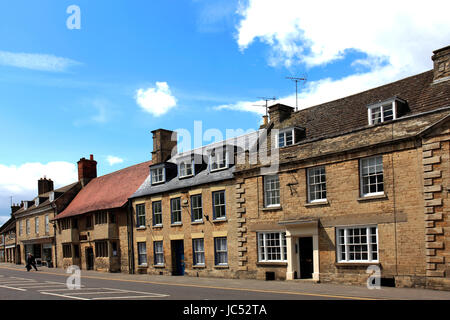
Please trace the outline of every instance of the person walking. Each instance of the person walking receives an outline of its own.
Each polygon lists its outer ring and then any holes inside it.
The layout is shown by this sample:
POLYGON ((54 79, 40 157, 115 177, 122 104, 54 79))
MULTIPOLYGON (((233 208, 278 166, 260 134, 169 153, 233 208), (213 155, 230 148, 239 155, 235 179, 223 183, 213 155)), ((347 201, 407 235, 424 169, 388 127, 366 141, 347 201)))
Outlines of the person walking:
POLYGON ((27 271, 30 271, 32 266, 37 272, 38 270, 36 266, 36 261, 34 257, 31 253, 28 253, 27 264, 27 271))

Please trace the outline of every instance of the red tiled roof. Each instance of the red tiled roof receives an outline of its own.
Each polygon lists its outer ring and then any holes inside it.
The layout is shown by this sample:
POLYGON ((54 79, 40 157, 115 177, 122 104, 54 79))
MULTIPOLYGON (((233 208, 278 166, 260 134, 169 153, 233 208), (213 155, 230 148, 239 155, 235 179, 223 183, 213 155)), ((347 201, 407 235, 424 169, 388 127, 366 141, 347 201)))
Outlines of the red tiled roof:
POLYGON ((149 167, 151 161, 141 163, 91 180, 77 195, 63 212, 57 215, 56 219, 65 218, 78 215, 89 212, 122 207, 127 202, 129 197, 137 190, 147 177, 149 173, 149 167))

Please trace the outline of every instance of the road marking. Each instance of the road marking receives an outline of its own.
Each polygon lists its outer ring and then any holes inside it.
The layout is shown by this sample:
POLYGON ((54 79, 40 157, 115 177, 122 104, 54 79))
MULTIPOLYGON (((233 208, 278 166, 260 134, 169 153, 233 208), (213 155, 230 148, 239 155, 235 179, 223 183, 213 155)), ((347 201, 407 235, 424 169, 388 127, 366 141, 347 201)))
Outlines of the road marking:
POLYGON ((30 289, 41 288, 61 287, 61 286, 63 287, 67 286, 64 284, 38 284, 40 285, 35 284, 33 285, 21 285, 17 288, 26 288, 30 289))
POLYGON ((50 292, 46 292, 40 291, 41 294, 54 296, 66 298, 70 299, 85 300, 91 300, 87 298, 76 297, 67 295, 58 294, 50 292))
MULTIPOLYGON (((176 286, 189 287, 202 288, 224 290, 253 292, 266 293, 281 294, 292 295, 309 296, 324 297, 340 299, 361 300, 388 300, 389 298, 364 297, 346 296, 340 295, 324 294, 304 292, 283 291, 271 290, 258 289, 225 287, 209 286, 205 285, 185 284, 174 283, 160 282, 140 280, 128 279, 118 279, 112 278, 91 276, 83 275, 83 278, 87 278, 105 280, 125 282, 144 283, 148 284, 163 285, 176 286)), ((47 274, 60 276, 67 277, 67 275, 58 273, 40 271, 41 274, 47 274)), ((17 271, 26 272, 26 270, 0 266, 0 269, 3 269, 17 271)))
POLYGON ((12 287, 1 285, 0 284, 0 288, 4 288, 9 289, 20 291, 26 291, 28 290, 24 289, 12 287))
POLYGON ((37 283, 34 281, 8 281, 6 282, 0 282, 0 285, 20 285, 24 284, 23 285, 31 283, 37 283))
POLYGON ((136 296, 114 297, 102 297, 92 298, 92 300, 102 300, 119 299, 128 299, 145 298, 153 298, 168 297, 168 295, 161 295, 157 294, 159 295, 152 295, 136 296))

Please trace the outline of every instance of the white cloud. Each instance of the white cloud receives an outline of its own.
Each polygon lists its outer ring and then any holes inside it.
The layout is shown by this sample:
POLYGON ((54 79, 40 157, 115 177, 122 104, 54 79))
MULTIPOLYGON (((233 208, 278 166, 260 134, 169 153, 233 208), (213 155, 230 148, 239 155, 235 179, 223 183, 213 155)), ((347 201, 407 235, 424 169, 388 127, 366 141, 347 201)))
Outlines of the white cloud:
POLYGON ((369 4, 361 0, 331 1, 249 0, 248 5, 238 11, 242 17, 238 29, 237 39, 239 47, 243 50, 257 39, 270 45, 273 49, 271 64, 283 63, 287 66, 300 62, 313 66, 322 65, 343 57, 347 49, 353 49, 367 54, 369 58, 383 58, 390 64, 398 68, 407 67, 414 73, 421 71, 429 66, 428 62, 431 51, 447 45, 450 38, 450 23, 448 17, 448 1, 438 0, 431 3, 422 1, 400 0, 395 1, 381 0, 369 4))
POLYGON ((23 53, 17 53, 5 51, 0 51, 0 65, 43 71, 59 72, 63 72, 72 66, 79 65, 80 63, 71 59, 47 54, 23 53))
POLYGON ((116 156, 108 155, 106 158, 106 159, 110 166, 114 166, 112 165, 123 163, 124 161, 123 159, 116 156))
POLYGON ((166 113, 171 109, 175 107, 177 103, 177 99, 173 96, 167 83, 165 82, 156 82, 156 87, 152 87, 145 89, 138 89, 136 93, 136 101, 139 106, 145 111, 152 114, 157 117, 162 115, 166 113))
POLYGON ((0 214, 5 215, 10 212, 10 196, 13 196, 13 202, 19 202, 22 200, 31 200, 37 196, 37 181, 44 176, 54 181, 54 187, 57 188, 76 182, 78 178, 77 168, 75 164, 67 162, 60 161, 58 162, 50 162, 46 164, 38 163, 26 163, 19 166, 12 165, 10 166, 0 164, 0 214))
MULTIPOLYGON (((450 38, 450 24, 447 1, 438 0, 432 4, 421 1, 393 1, 381 0, 370 5, 363 1, 328 1, 250 0, 238 10, 242 18, 237 28, 237 42, 242 52, 255 41, 259 40, 267 44, 271 49, 271 55, 268 63, 273 66, 283 65, 288 68, 294 65, 309 67, 322 66, 342 58, 351 50, 366 54, 366 58, 355 60, 349 63, 349 68, 363 67, 369 71, 356 73, 339 79, 328 78, 307 82, 299 91, 299 107, 304 108, 347 96, 415 74, 432 69, 431 55, 433 50, 446 46, 450 38)), ((247 111, 262 113, 260 109, 250 106, 261 102, 257 101, 238 101, 240 102, 219 106, 215 109, 225 109, 247 111)), ((278 101, 295 107, 295 94, 282 98, 278 101)))

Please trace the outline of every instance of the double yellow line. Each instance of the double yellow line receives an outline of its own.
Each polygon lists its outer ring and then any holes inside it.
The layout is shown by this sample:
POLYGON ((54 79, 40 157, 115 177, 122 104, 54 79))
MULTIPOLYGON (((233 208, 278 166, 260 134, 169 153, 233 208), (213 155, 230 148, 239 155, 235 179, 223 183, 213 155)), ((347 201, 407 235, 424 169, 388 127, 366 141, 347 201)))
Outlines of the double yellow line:
MULTIPOLYGON (((335 295, 314 293, 304 292, 280 291, 274 290, 268 290, 245 288, 236 288, 213 286, 190 284, 182 284, 162 282, 147 281, 143 280, 123 279, 119 279, 103 277, 97 277, 93 276, 83 275, 83 278, 89 278, 94 279, 127 282, 161 285, 175 286, 214 289, 225 290, 242 291, 263 293, 284 294, 290 295, 309 296, 331 298, 343 299, 358 300, 385 300, 385 299, 362 297, 335 295)), ((49 272, 39 271, 40 274, 58 275, 59 276, 67 277, 66 274, 55 273, 49 272)), ((17 271, 26 272, 25 270, 0 266, 0 269, 4 269, 17 271)))

